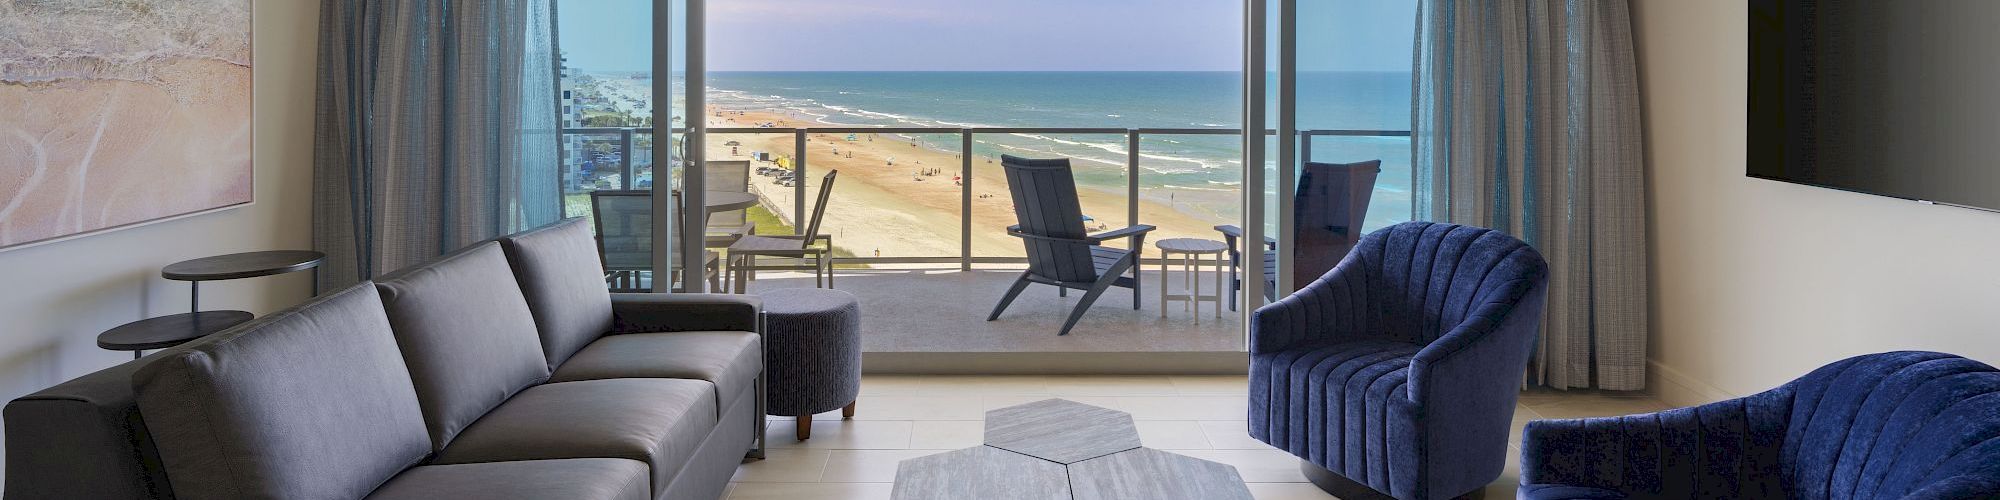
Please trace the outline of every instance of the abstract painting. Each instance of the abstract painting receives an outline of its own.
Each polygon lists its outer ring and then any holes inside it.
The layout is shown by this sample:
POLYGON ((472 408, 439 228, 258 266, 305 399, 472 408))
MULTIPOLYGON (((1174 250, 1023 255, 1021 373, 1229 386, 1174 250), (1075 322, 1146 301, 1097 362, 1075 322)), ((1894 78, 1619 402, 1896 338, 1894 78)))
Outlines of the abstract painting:
POLYGON ((253 194, 252 143, 251 0, 0 0, 0 249, 54 240, 251 203, 253 194))

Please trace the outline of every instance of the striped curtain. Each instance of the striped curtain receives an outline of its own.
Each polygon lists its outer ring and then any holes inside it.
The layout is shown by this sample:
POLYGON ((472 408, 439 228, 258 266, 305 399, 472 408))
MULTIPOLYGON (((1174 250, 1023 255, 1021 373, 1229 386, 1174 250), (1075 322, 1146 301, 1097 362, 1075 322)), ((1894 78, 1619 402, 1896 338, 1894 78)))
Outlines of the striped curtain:
POLYGON ((323 0, 321 13, 314 168, 314 245, 329 256, 323 269, 322 291, 337 289, 487 239, 554 221, 560 217, 556 61, 554 57, 552 0, 323 0))
POLYGON ((1528 381, 1553 388, 1644 389, 1648 324, 1645 196, 1639 91, 1627 0, 1422 0, 1418 16, 1413 89, 1413 214, 1419 219, 1485 226, 1511 233, 1532 244, 1549 259, 1552 272, 1546 318, 1528 381))

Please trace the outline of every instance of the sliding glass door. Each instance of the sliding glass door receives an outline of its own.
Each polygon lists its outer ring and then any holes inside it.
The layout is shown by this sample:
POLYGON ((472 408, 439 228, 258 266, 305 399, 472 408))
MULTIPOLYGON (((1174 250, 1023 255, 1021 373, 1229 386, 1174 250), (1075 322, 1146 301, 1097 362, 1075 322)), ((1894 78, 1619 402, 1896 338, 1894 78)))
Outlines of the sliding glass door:
POLYGON ((556 7, 560 121, 562 125, 560 190, 564 198, 564 217, 591 217, 611 287, 623 291, 700 291, 706 288, 707 262, 698 237, 692 239, 692 252, 676 229, 684 226, 682 206, 701 206, 700 190, 689 196, 681 187, 689 176, 682 166, 694 159, 680 153, 699 141, 699 129, 689 130, 686 72, 689 51, 691 27, 699 29, 699 16, 689 16, 689 0, 558 0, 556 7))
MULTIPOLYGON (((1245 133, 1244 164, 1263 167, 1245 169, 1244 184, 1265 188, 1244 190, 1246 242, 1268 237, 1270 254, 1245 253, 1245 269, 1258 269, 1262 260, 1276 260, 1270 278, 1271 296, 1281 297, 1328 271, 1367 232, 1410 219, 1410 96, 1416 3, 1400 0, 1246 0, 1246 88, 1260 91, 1247 92, 1244 103, 1246 123, 1263 122, 1269 130, 1245 133)), ((1262 304, 1259 288, 1246 278, 1242 298, 1252 304, 1262 304)))

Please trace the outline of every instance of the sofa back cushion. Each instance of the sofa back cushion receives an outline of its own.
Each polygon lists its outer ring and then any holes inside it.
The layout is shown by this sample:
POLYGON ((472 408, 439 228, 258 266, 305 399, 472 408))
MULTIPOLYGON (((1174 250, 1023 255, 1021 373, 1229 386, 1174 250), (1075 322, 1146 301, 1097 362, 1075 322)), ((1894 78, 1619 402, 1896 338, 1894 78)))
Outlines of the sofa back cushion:
POLYGON ((1524 297, 1535 284, 1547 281, 1547 264, 1540 254, 1526 243, 1495 229, 1414 220, 1384 228, 1366 235, 1347 259, 1356 259, 1366 273, 1366 310, 1361 313, 1359 333, 1398 341, 1428 344, 1478 314, 1481 306, 1492 302, 1513 303, 1524 297))
POLYGON ((215 498, 361 498, 408 466, 424 460, 430 450, 416 394, 373 285, 364 283, 162 354, 131 377, 139 406, 177 499, 192 500, 215 498))
POLYGON ((529 309, 498 243, 487 242, 456 252, 432 262, 385 276, 377 284, 387 315, 410 372, 434 448, 441 450, 460 430, 520 390, 545 380, 550 374, 529 309))
POLYGON ((1788 418, 1779 461, 1794 498, 1860 499, 1865 498, 1993 498, 2000 490, 2000 370, 1975 360, 1938 352, 1900 351, 1859 356, 1829 364, 1775 391, 1793 393, 1788 405, 1770 404, 1754 411, 1788 418))
POLYGON ((535 320, 548 366, 552 370, 588 344, 611 329, 613 322, 610 296, 603 277, 603 269, 586 218, 572 218, 541 228, 501 238, 501 242, 535 320))

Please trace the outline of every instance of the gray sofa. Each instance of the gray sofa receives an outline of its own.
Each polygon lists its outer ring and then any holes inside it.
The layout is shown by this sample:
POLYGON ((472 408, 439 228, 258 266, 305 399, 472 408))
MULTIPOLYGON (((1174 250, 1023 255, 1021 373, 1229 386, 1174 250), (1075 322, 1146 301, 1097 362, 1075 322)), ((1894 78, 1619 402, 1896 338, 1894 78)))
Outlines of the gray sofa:
POLYGON ((587 224, 572 220, 486 243, 272 314, 222 333, 69 381, 6 405, 6 498, 413 498, 717 499, 744 455, 762 453, 762 309, 753 297, 607 293, 587 224))

